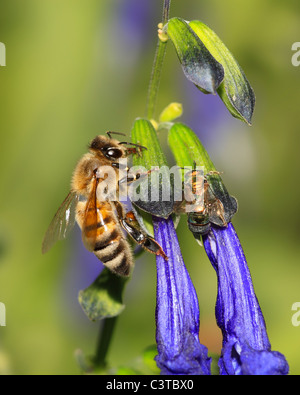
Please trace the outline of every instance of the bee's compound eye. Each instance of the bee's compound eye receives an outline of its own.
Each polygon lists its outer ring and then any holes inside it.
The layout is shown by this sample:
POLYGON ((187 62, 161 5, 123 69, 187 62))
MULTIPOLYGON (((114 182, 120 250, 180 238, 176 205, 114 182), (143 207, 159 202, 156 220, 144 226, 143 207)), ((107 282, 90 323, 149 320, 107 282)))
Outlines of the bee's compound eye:
POLYGON ((105 150, 104 148, 104 153, 107 158, 112 159, 118 159, 122 157, 123 153, 120 149, 116 148, 106 148, 105 150))

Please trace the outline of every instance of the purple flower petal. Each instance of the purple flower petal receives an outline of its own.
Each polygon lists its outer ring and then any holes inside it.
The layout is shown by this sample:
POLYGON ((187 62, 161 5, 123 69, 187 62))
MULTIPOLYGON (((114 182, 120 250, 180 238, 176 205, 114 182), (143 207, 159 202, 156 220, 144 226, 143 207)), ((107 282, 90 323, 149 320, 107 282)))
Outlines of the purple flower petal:
POLYGON ((189 275, 185 267, 173 222, 171 218, 167 220, 153 217, 155 238, 162 247, 170 260, 166 261, 160 256, 157 257, 157 296, 156 319, 157 330, 156 335, 158 354, 156 358, 157 364, 161 370, 161 374, 165 374, 174 375, 178 374, 187 375, 210 375, 210 368, 211 360, 207 355, 207 348, 199 343, 199 309, 197 296, 189 275))
POLYGON ((218 276, 218 294, 216 306, 216 314, 217 322, 223 333, 223 347, 219 365, 221 374, 238 375, 264 375, 287 374, 289 368, 284 356, 277 352, 272 352, 266 329, 265 322, 257 299, 254 290, 249 269, 239 240, 231 222, 227 228, 212 228, 209 234, 203 237, 204 246, 208 256, 218 276))

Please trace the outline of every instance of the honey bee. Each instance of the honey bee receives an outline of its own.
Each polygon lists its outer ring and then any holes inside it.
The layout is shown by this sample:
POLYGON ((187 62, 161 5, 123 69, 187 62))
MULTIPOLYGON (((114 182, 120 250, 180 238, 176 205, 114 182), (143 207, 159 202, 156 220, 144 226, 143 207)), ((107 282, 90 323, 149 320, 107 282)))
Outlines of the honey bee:
POLYGON ((225 217, 225 212, 224 207, 220 199, 216 197, 207 179, 207 174, 204 178, 203 182, 200 187, 199 183, 193 181, 193 179, 197 170, 193 170, 190 175, 191 179, 191 185, 193 192, 196 196, 196 200, 195 202, 196 206, 193 211, 188 213, 188 224, 189 228, 194 235, 203 235, 208 233, 212 223, 220 227, 226 227, 227 223, 225 217), (202 203, 197 205, 197 202, 202 202, 202 203))
POLYGON ((134 266, 131 248, 122 230, 123 229, 129 234, 134 241, 150 252, 168 259, 160 245, 142 229, 133 212, 126 213, 123 204, 116 199, 112 199, 108 193, 105 198, 99 199, 98 188, 99 184, 109 178, 100 174, 105 165, 112 169, 117 181, 116 189, 119 189, 121 183, 131 183, 140 177, 128 175, 128 168, 121 170, 126 171, 125 179, 120 177, 121 164, 120 159, 125 158, 132 154, 140 155, 145 147, 133 143, 121 142, 112 138, 112 134, 122 134, 114 132, 107 132, 107 136, 100 135, 94 138, 89 146, 89 151, 79 161, 74 171, 71 183, 71 189, 68 195, 59 208, 52 221, 45 235, 42 246, 42 253, 47 252, 57 240, 66 238, 76 221, 82 231, 82 237, 85 247, 94 253, 100 261, 114 273, 121 276, 129 276, 134 266), (125 147, 129 144, 133 147, 125 147))
MULTIPOLYGON (((208 233, 211 227, 211 224, 221 227, 226 227, 231 218, 226 211, 222 202, 216 195, 210 184, 209 180, 211 176, 217 176, 220 174, 215 171, 210 172, 204 176, 201 171, 196 169, 196 165, 194 163, 194 169, 185 174, 184 189, 185 187, 185 198, 179 212, 188 211, 188 227, 193 234, 196 240, 200 241, 200 237, 208 233)), ((232 204, 236 204, 236 199, 228 195, 229 199, 232 204)), ((223 195, 227 198, 226 194, 223 195)))

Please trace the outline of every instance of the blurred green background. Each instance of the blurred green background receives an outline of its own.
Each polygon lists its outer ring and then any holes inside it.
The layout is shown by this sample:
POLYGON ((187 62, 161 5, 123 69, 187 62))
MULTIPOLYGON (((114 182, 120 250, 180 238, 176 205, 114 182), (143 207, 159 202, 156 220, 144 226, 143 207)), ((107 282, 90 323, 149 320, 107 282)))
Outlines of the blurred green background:
MULTIPOLYGON (((161 18, 162 1, 140 0, 0 0, 0 41, 6 45, 6 67, 0 67, 1 186, 0 245, 0 302, 5 303, 7 312, 7 327, 0 327, 0 373, 23 374, 78 374, 79 370, 74 357, 75 350, 80 349, 86 354, 94 354, 99 325, 88 321, 77 302, 78 292, 90 284, 100 270, 98 259, 82 250, 78 228, 68 241, 59 244, 43 257, 41 253, 41 243, 49 222, 67 193, 73 168, 93 137, 107 130, 129 132, 134 119, 144 114, 148 84, 156 43, 156 27, 161 18)), ((231 50, 243 68, 256 93, 257 103, 251 128, 230 116, 218 97, 205 96, 184 78, 171 43, 168 47, 157 110, 161 109, 172 101, 182 102, 185 110, 182 120, 194 128, 206 147, 230 191, 239 201, 239 211, 233 221, 247 256, 257 295, 265 317, 272 348, 286 354, 292 374, 300 374, 300 328, 292 325, 292 304, 300 301, 299 188, 299 120, 300 68, 291 65, 292 44, 300 39, 300 4, 298 0, 212 0, 208 2, 197 0, 172 0, 171 16, 180 16, 187 20, 200 19, 213 28, 231 50)), ((145 256, 138 261, 124 297, 126 308, 120 318, 110 353, 111 366, 120 366, 133 363, 148 345, 155 343, 155 262, 152 256, 145 256)), ((213 352, 220 352, 220 333, 215 323, 216 276, 206 256, 187 230, 186 221, 182 219, 178 232, 184 258, 198 293, 201 315, 201 341, 213 352)))

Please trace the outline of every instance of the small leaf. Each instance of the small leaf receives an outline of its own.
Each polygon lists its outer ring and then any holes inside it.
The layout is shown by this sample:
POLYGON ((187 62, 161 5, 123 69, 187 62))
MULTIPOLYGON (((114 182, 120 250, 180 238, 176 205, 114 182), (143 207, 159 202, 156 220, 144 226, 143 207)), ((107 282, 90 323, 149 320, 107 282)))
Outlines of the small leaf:
POLYGON ((106 267, 91 286, 79 292, 79 302, 85 313, 91 321, 97 321, 105 318, 109 318, 117 316, 124 310, 125 306, 122 301, 123 290, 126 283, 127 279, 122 277, 117 276, 109 270, 106 267))
POLYGON ((133 203, 139 208, 153 215, 166 218, 173 212, 174 202, 174 194, 167 161, 158 141, 157 134, 151 122, 146 119, 137 119, 134 123, 131 133, 131 142, 145 146, 148 150, 143 150, 142 154, 139 158, 136 154, 133 158, 133 165, 139 167, 144 168, 144 171, 152 170, 146 178, 139 183, 139 185, 136 189, 140 196, 138 200, 134 199, 133 203), (155 167, 158 169, 153 169, 155 167))
POLYGON ((192 21, 188 23, 190 27, 203 43, 214 58, 224 67, 225 75, 223 83, 219 86, 217 91, 224 103, 233 116, 251 125, 251 121, 255 104, 255 94, 243 71, 229 50, 215 33, 215 32, 203 23, 199 21, 192 21))
POLYGON ((175 123, 170 129, 168 137, 169 144, 175 158, 176 162, 180 167, 189 166, 193 167, 195 161, 197 166, 203 167, 204 172, 212 190, 215 195, 223 204, 225 213, 225 219, 228 224, 237 210, 237 202, 235 198, 229 195, 220 175, 217 171, 207 152, 197 136, 190 128, 182 123, 175 123))
POLYGON ((182 65, 183 70, 186 77, 205 93, 211 93, 215 94, 217 90, 224 78, 224 71, 223 67, 212 55, 207 49, 201 40, 193 31, 187 22, 179 18, 172 18, 164 28, 175 47, 179 59, 182 65))

